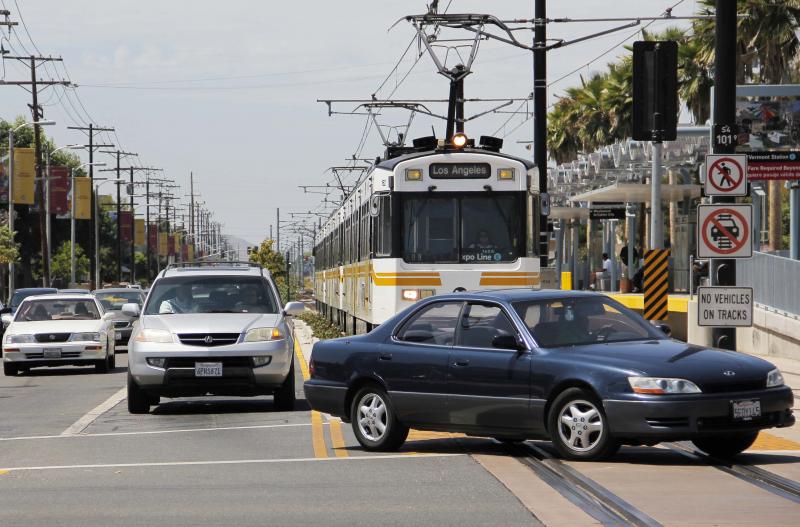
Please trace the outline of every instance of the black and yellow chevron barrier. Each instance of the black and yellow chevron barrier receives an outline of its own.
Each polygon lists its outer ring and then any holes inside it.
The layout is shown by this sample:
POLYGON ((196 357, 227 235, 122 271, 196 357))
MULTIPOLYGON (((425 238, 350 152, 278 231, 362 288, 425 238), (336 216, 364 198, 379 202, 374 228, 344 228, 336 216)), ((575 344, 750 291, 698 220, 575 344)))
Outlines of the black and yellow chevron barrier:
POLYGON ((643 284, 644 302, 643 317, 647 320, 666 320, 668 315, 669 261, 670 250, 666 249, 655 249, 646 252, 645 257, 644 279, 643 284))

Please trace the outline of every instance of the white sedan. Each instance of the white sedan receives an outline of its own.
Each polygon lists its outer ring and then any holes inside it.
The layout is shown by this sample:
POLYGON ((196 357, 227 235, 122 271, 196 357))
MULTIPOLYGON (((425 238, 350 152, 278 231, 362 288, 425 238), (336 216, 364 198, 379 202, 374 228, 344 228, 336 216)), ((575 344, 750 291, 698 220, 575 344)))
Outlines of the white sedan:
POLYGON ((93 296, 76 294, 53 294, 27 297, 21 304, 3 338, 3 367, 5 376, 11 376, 34 367, 42 366, 93 365, 98 373, 106 373, 114 368, 115 362, 113 315, 105 313, 100 303, 93 296))

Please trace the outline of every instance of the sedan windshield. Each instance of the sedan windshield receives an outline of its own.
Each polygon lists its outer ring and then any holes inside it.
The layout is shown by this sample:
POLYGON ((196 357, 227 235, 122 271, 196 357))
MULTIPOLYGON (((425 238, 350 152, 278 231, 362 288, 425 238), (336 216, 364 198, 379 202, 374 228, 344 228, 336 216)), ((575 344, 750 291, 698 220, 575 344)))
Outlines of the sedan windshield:
POLYGON ((96 320, 101 317, 94 300, 32 300, 23 303, 16 316, 15 321, 22 322, 68 320, 96 320))
POLYGON ((157 281, 150 294, 144 311, 144 315, 203 313, 278 313, 277 301, 265 281, 259 277, 240 277, 236 276, 200 277, 167 277, 157 281))
POLYGON ((656 339, 662 339, 666 337, 639 316, 613 300, 602 297, 583 297, 561 298, 513 303, 515 308, 538 345, 545 348, 656 339))
POLYGON ((121 310, 123 305, 127 303, 135 303, 141 306, 142 302, 142 296, 138 291, 114 292, 104 292, 100 291, 95 293, 95 296, 100 302, 106 310, 113 310, 117 311, 121 310))

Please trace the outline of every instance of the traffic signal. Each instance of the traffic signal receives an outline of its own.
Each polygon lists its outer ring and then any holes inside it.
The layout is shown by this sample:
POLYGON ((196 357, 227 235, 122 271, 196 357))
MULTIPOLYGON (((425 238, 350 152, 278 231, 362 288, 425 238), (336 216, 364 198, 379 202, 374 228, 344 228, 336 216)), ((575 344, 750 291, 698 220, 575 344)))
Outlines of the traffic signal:
POLYGON ((677 82, 677 59, 678 47, 676 41, 636 41, 633 50, 633 125, 632 136, 635 141, 671 141, 677 138, 678 103, 677 82))

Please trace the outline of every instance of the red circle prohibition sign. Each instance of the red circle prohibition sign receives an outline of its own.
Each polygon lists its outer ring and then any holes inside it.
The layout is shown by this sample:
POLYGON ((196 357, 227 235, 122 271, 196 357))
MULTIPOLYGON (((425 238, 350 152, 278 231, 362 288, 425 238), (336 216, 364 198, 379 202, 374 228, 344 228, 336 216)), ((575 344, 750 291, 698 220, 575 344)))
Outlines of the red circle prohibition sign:
POLYGON ((707 176, 712 186, 720 192, 733 192, 742 184, 744 176, 744 169, 735 159, 728 157, 724 157, 715 161, 711 166, 707 176), (738 171, 738 178, 734 178, 730 173, 723 170, 720 167, 722 163, 728 163, 734 166, 738 171), (718 184, 714 177, 717 172, 724 174, 722 179, 718 184), (727 179, 732 183, 725 187, 721 186, 723 181, 727 179))
POLYGON ((745 217, 736 210, 723 208, 716 210, 705 219, 702 228, 702 234, 703 240, 707 247, 716 253, 725 255, 734 253, 742 249, 749 239, 749 228, 745 217), (711 224, 717 228, 720 234, 729 240, 731 246, 727 248, 718 247, 716 243, 709 239, 710 227, 711 224), (730 231, 731 226, 723 224, 719 217, 724 214, 729 215, 738 220, 741 225, 739 233, 741 237, 734 236, 730 231))

